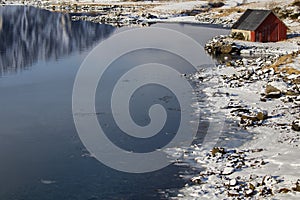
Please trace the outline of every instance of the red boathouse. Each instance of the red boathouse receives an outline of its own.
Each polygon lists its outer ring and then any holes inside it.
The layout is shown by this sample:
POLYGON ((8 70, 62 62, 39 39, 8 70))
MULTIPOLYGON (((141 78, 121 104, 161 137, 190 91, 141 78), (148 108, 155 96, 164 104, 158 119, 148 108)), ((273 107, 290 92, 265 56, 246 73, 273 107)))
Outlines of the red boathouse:
POLYGON ((270 10, 247 9, 246 11, 240 18, 232 27, 232 33, 239 34, 243 34, 243 38, 246 40, 256 42, 275 42, 287 39, 286 38, 287 32, 287 26, 270 10))

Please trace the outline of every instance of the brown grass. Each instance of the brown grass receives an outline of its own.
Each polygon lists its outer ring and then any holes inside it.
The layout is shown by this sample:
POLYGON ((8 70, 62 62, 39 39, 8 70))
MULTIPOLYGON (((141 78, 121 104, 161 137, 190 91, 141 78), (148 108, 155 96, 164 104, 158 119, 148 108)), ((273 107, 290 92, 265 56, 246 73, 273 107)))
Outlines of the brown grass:
POLYGON ((280 4, 280 0, 279 2, 274 0, 273 1, 267 2, 266 3, 266 8, 270 9, 271 10, 272 10, 280 4))
POLYGON ((279 71, 282 72, 286 73, 290 75, 292 74, 299 75, 300 73, 300 71, 296 69, 289 66, 286 66, 282 68, 281 67, 279 71))
POLYGON ((214 15, 217 17, 223 17, 228 16, 233 13, 242 13, 246 10, 244 9, 238 8, 232 7, 234 8, 224 9, 220 8, 216 9, 219 11, 219 14, 214 15))
POLYGON ((284 72, 285 73, 290 74, 294 74, 299 75, 300 73, 300 71, 288 65, 289 64, 293 62, 296 56, 297 57, 300 53, 300 51, 299 51, 296 53, 292 54, 284 55, 278 58, 278 60, 274 63, 264 68, 273 68, 276 73, 284 72))

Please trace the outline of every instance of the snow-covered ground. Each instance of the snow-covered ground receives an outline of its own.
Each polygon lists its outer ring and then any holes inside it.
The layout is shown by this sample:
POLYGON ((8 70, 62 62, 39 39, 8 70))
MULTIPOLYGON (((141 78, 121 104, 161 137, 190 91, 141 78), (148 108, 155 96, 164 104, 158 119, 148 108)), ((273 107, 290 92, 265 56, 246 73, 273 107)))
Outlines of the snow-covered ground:
MULTIPOLYGON (((205 89, 212 110, 223 114, 227 120, 232 120, 233 127, 237 128, 246 129, 248 135, 252 136, 251 140, 236 148, 224 148, 203 149, 201 145, 195 145, 187 149, 176 149, 175 151, 184 153, 184 158, 182 162, 187 162, 194 168, 206 168, 192 177, 188 176, 183 177, 190 179, 190 183, 180 190, 178 195, 175 199, 274 199, 300 199, 300 153, 300 132, 295 130, 294 122, 300 119, 300 73, 299 69, 300 47, 292 40, 285 42, 260 44, 250 42, 234 41, 239 45, 243 45, 255 49, 264 49, 268 51, 268 55, 252 58, 245 57, 241 59, 226 62, 218 66, 213 77, 207 78, 205 84, 209 83, 213 86, 205 89), (270 86, 281 94, 271 98, 267 90, 270 86)), ((191 76, 197 82, 203 75, 203 71, 191 76)), ((221 138, 230 142, 238 132, 234 131, 232 137, 221 138)))
POLYGON ((165 3, 162 5, 157 6, 152 9, 153 11, 164 12, 178 12, 187 10, 191 10, 195 8, 207 5, 207 1, 186 1, 178 2, 174 1, 173 3, 172 1, 170 2, 165 3))
MULTIPOLYGON (((209 10, 205 10, 208 6, 208 1, 181 1, 179 2, 175 1, 167 2, 162 2, 161 5, 154 6, 152 9, 149 9, 149 13, 150 12, 157 15, 168 14, 168 18, 160 21, 184 22, 201 23, 209 23, 213 22, 209 19, 214 19, 214 23, 221 23, 235 21, 242 15, 243 11, 248 8, 255 9, 271 9, 277 7, 285 7, 291 4, 295 1, 293 0, 276 1, 272 0, 264 0, 260 1, 256 0, 224 0, 224 6, 218 8, 214 8, 209 10), (176 14, 191 11, 194 10, 202 10, 198 15, 194 16, 181 16, 173 15, 176 14)), ((292 31, 300 32, 300 22, 294 20, 286 19, 284 21, 291 30, 292 31)))
MULTIPOLYGON (((293 9, 292 12, 299 12, 299 8, 296 7, 292 8, 291 5, 295 0, 274 1, 276 0, 264 0, 260 1, 256 0, 221 0, 218 2, 224 2, 223 6, 214 8, 211 2, 217 2, 219 1, 197 0, 199 1, 191 0, 182 0, 160 1, 133 1, 111 0, 73 0, 65 1, 53 0, 47 1, 43 0, 39 1, 7 0, 1 0, 8 4, 12 3, 15 4, 19 4, 23 2, 27 5, 35 5, 43 7, 47 9, 53 9, 52 5, 56 6, 55 10, 66 9, 67 12, 95 12, 96 9, 72 10, 72 4, 73 5, 100 6, 113 5, 127 7, 126 9, 120 9, 112 10, 112 12, 108 12, 107 15, 116 17, 115 14, 119 16, 121 10, 122 10, 122 16, 121 21, 133 21, 137 19, 145 23, 150 22, 182 22, 203 23, 220 24, 229 27, 238 19, 247 8, 258 9, 272 9, 277 7, 293 9), (146 13, 156 17, 150 18, 144 17, 146 13), (127 9, 129 5, 133 9, 127 9)), ((292 32, 300 33, 300 19, 296 19, 292 20, 288 18, 284 20, 292 32)), ((103 13, 100 7, 101 12, 103 13)))

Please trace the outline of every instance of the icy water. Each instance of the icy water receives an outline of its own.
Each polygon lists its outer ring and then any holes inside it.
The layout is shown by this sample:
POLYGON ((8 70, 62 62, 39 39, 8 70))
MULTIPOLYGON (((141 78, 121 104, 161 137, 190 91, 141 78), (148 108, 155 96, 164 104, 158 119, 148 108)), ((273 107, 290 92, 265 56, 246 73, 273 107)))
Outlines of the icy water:
MULTIPOLYGON (((72 90, 75 77, 80 65, 89 52, 102 40, 111 36, 120 30, 108 25, 102 25, 85 22, 72 22, 69 16, 28 7, 14 7, 6 6, 0 8, 0 128, 0 199, 45 200, 50 199, 62 200, 129 199, 165 199, 158 191, 163 190, 182 187, 185 183, 178 175, 182 167, 171 165, 159 171, 141 174, 133 174, 116 171, 104 165, 89 155, 79 138, 74 125, 72 113, 72 90)), ((227 33, 228 30, 210 27, 185 24, 161 24, 153 26, 160 26, 177 30, 189 35, 202 45, 214 35, 227 33)), ((162 55, 161 52, 150 52, 145 50, 135 55, 128 56, 132 59, 140 58, 151 53, 155 55, 162 55)), ((174 64, 178 62, 167 55, 156 58, 169 60, 174 64)), ((146 150, 141 147, 140 151, 146 150)))

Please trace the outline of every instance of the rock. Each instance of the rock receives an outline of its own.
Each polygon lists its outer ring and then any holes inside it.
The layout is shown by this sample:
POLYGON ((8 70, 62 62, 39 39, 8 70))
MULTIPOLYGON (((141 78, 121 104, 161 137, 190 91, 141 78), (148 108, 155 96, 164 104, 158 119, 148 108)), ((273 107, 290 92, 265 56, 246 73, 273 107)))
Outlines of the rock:
POLYGON ((269 176, 264 176, 262 180, 262 185, 264 185, 271 186, 276 184, 277 182, 273 177, 269 176))
POLYGON ((264 97, 262 97, 261 96, 260 101, 265 102, 268 100, 264 97))
POLYGON ((227 191, 229 192, 227 193, 228 197, 233 197, 240 196, 240 195, 237 191, 233 190, 229 190, 231 191, 227 191))
POLYGON ((286 193, 291 192, 291 190, 287 188, 282 188, 278 190, 278 193, 286 193))
POLYGON ((268 113, 265 109, 264 111, 261 111, 257 113, 256 118, 259 120, 264 120, 268 118, 268 113))
POLYGON ((279 89, 271 85, 267 85, 265 91, 266 94, 268 94, 272 92, 281 92, 279 89))
POLYGON ((250 150, 252 153, 261 152, 264 150, 261 148, 256 148, 258 149, 254 149, 250 150))
POLYGON ((252 50, 250 49, 242 49, 240 52, 240 54, 242 54, 249 55, 247 54, 251 55, 252 54, 252 50))
POLYGON ((148 19, 157 19, 158 17, 150 13, 148 13, 144 16, 148 19))
POLYGON ((205 50, 209 52, 208 53, 217 55, 224 54, 239 54, 240 52, 241 47, 239 46, 234 45, 234 43, 230 41, 226 40, 229 36, 225 35, 227 36, 218 36, 213 38, 208 42, 205 45, 205 50))
POLYGON ((214 147, 211 152, 212 156, 214 156, 218 153, 222 154, 222 155, 226 153, 225 149, 220 147, 214 147))
POLYGON ((254 190, 255 190, 255 186, 251 183, 249 183, 249 189, 254 190))
POLYGON ((273 195, 272 189, 268 187, 264 187, 260 190, 259 194, 260 196, 264 196, 273 195))
POLYGON ((294 91, 290 90, 289 90, 287 91, 286 91, 285 95, 290 96, 294 96, 298 95, 298 93, 294 91))
POLYGON ((226 45, 222 45, 220 48, 221 53, 225 54, 229 54, 232 50, 232 46, 229 44, 224 44, 226 45))
POLYGON ((229 181, 229 186, 233 186, 237 185, 237 180, 235 179, 233 179, 229 181))
POLYGON ((281 91, 277 88, 271 85, 267 85, 265 91, 265 97, 268 98, 280 98, 281 96, 281 91))
POLYGON ((228 167, 224 168, 224 169, 222 173, 222 175, 228 175, 232 174, 235 170, 233 167, 228 167))
POLYGON ((241 115, 241 123, 247 121, 245 120, 249 120, 253 122, 259 121, 257 117, 255 116, 241 115))
MULTIPOLYGON (((283 93, 285 93, 289 88, 288 84, 285 82, 281 80, 276 80, 278 81, 273 81, 267 84, 270 85, 276 88, 282 92, 283 93)), ((272 75, 272 71, 274 74, 274 69, 272 68, 269 69, 269 74, 272 75)))
POLYGON ((254 195, 254 190, 250 189, 248 189, 244 191, 244 193, 245 197, 249 197, 253 195, 254 195))
POLYGON ((293 191, 300 192, 300 184, 298 180, 295 186, 295 187, 292 188, 293 191))
POLYGON ((233 158, 239 158, 240 156, 240 155, 236 153, 232 153, 230 156, 233 158))
POLYGON ((195 184, 201 184, 202 182, 201 177, 199 176, 195 177, 194 177, 190 180, 195 184))
POLYGON ((292 123, 292 129, 296 131, 300 131, 300 120, 294 120, 292 123))
POLYGON ((221 7, 225 5, 222 1, 217 1, 219 2, 209 2, 208 5, 213 8, 217 8, 221 7))

